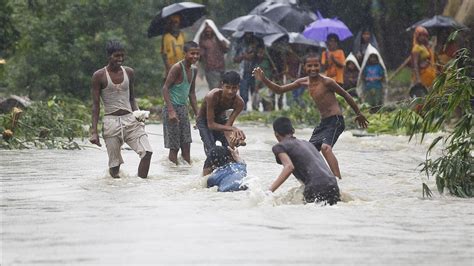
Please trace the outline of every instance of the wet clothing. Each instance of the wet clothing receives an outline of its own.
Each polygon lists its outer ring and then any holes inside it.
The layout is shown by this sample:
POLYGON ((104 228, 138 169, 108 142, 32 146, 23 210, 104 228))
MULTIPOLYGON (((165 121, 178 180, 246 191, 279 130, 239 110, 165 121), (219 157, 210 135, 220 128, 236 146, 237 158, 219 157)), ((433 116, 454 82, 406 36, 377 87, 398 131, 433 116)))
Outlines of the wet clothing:
POLYGON ((355 89, 357 86, 358 78, 359 74, 359 70, 357 68, 353 70, 350 70, 346 68, 344 70, 344 81, 343 88, 347 91, 348 91, 351 96, 354 97, 358 97, 357 93, 355 89))
MULTIPOLYGON (((427 62, 427 66, 423 68, 419 67, 419 72, 420 80, 421 84, 427 88, 431 88, 432 85, 436 76, 436 71, 435 64, 434 55, 432 51, 429 47, 423 45, 415 44, 412 50, 412 53, 419 53, 419 65, 423 62, 427 62)), ((413 70, 412 80, 415 81, 416 79, 416 75, 413 70)))
POLYGON ((204 63, 204 67, 206 71, 225 71, 225 63, 224 59, 225 49, 220 41, 214 36, 211 38, 201 38, 200 43, 199 41, 201 59, 204 63))
POLYGON ((376 64, 372 65, 366 65, 363 70, 364 85, 364 89, 381 89, 383 88, 382 79, 383 79, 385 75, 384 70, 380 64, 376 64), (375 79, 377 80, 370 80, 372 79, 376 78, 375 79))
POLYGON ((189 121, 188 110, 187 105, 172 105, 175 111, 179 122, 177 123, 169 123, 169 116, 167 107, 163 108, 162 114, 163 120, 163 130, 164 142, 165 148, 177 150, 180 149, 183 144, 187 144, 192 142, 191 131, 191 126, 189 121))
POLYGON ((107 82, 107 86, 101 90, 101 97, 104 107, 105 115, 111 114, 119 110, 124 110, 132 112, 130 101, 129 80, 127 73, 124 67, 121 67, 123 74, 123 82, 120 84, 114 84, 110 77, 106 67, 103 68, 106 74, 107 82))
MULTIPOLYGON (((344 66, 340 67, 335 64, 333 60, 329 60, 328 65, 325 72, 325 75, 333 79, 339 84, 343 84, 344 80, 343 79, 344 66)), ((344 64, 345 60, 345 57, 344 52, 342 49, 338 49, 334 51, 325 51, 322 53, 321 62, 323 65, 326 64, 326 59, 333 55, 335 59, 343 64, 344 64)))
POLYGON ((333 147, 337 140, 340 135, 345 130, 345 125, 343 116, 339 115, 335 115, 325 118, 323 118, 318 126, 314 129, 311 137, 309 141, 311 143, 320 151, 323 143, 324 143, 333 147))
POLYGON ((187 105, 188 103, 190 88, 195 76, 195 70, 192 66, 191 68, 192 74, 191 80, 188 80, 184 64, 184 61, 181 61, 180 63, 182 70, 182 82, 178 84, 173 84, 169 90, 170 98, 173 105, 187 105))
MULTIPOLYGON (((208 128, 208 122, 206 118, 198 117, 196 123, 196 125, 199 131, 206 155, 208 156, 211 149, 216 146, 216 141, 220 141, 223 146, 227 147, 228 143, 223 131, 218 131, 212 130, 208 128)), ((227 121, 227 117, 223 116, 215 117, 215 122, 224 125, 227 121)))
POLYGON ((120 165, 124 162, 121 155, 121 146, 126 142, 142 159, 146 154, 146 152, 152 152, 152 149, 147 137, 144 123, 137 121, 134 115, 132 113, 120 116, 106 115, 103 119, 103 136, 106 146, 109 159, 109 168, 116 167, 120 165))
POLYGON ((214 170, 214 171, 209 177, 207 181, 207 187, 209 188, 214 186, 218 186, 218 192, 229 192, 248 189, 247 187, 242 185, 243 178, 247 176, 246 164, 242 162, 232 162, 225 165, 214 170))
POLYGON ((183 59, 184 59, 185 55, 184 50, 184 45, 185 41, 183 32, 180 32, 177 38, 173 34, 169 33, 164 34, 162 42, 161 53, 166 55, 167 64, 170 66, 174 65, 174 64, 183 59))
POLYGON ((304 193, 305 201, 308 202, 326 202, 331 205, 340 200, 339 190, 336 178, 331 171, 320 153, 310 142, 292 137, 287 137, 273 147, 272 150, 276 158, 277 163, 282 164, 278 157, 279 153, 286 153, 290 158, 294 166, 293 175, 305 185, 304 193))

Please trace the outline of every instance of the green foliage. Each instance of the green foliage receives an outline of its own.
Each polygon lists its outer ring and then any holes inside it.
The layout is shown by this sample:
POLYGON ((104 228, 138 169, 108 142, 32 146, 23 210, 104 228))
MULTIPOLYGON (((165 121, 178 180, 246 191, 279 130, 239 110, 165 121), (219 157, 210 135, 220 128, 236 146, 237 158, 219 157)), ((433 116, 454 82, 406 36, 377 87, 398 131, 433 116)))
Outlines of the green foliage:
POLYGON ((12 8, 12 19, 21 36, 15 47, 16 52, 8 61, 6 71, 7 83, 12 92, 28 95, 33 98, 44 98, 45 96, 65 94, 84 99, 89 97, 91 77, 95 70, 107 64, 107 60, 105 52, 105 44, 108 39, 118 39, 124 43, 127 51, 127 56, 125 64, 134 68, 137 74, 136 94, 158 94, 156 87, 162 82, 162 70, 161 57, 159 53, 159 38, 148 39, 146 35, 147 28, 155 13, 161 6, 150 0, 146 1, 105 0, 97 1, 84 0, 78 1, 57 0, 59 1, 9 1, 12 8))
MULTIPOLYGON (((471 100, 474 96, 473 87, 473 80, 470 75, 473 70, 473 61, 467 49, 458 50, 457 58, 449 62, 444 71, 437 77, 431 90, 421 106, 417 103, 412 104, 412 109, 419 110, 414 119, 414 125, 409 132, 410 136, 421 131, 421 142, 428 131, 441 129, 453 117, 460 116, 452 129, 444 136, 436 138, 429 147, 422 170, 428 177, 435 176, 438 189, 441 194, 447 188, 451 194, 461 197, 472 197, 474 192, 474 176, 472 167, 474 164, 471 153, 473 146, 472 131, 472 111, 471 100), (439 144, 443 144, 441 157, 431 159, 430 154, 439 144)), ((406 109, 400 111, 396 119, 397 123, 401 124, 408 119, 413 119, 414 115, 412 110, 406 109)))
POLYGON ((0 131, 5 132, 8 130, 14 134, 11 137, 4 135, 0 142, 0 148, 6 149, 39 148, 49 148, 78 149, 79 145, 73 140, 76 138, 84 138, 89 135, 83 124, 90 124, 90 110, 81 101, 70 98, 63 98, 54 96, 47 101, 39 101, 34 103, 22 112, 18 109, 14 109, 12 113, 0 115, 0 131))

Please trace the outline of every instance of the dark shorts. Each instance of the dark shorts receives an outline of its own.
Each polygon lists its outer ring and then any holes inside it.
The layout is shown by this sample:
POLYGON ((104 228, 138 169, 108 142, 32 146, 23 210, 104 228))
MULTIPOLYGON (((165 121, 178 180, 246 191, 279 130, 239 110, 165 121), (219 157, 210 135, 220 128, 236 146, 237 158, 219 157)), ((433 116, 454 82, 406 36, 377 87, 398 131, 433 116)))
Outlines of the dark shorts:
POLYGON ((329 145, 333 147, 341 133, 345 130, 345 125, 343 116, 337 115, 336 116, 332 116, 322 119, 319 125, 315 128, 311 137, 309 141, 320 151, 323 143, 329 145))
MULTIPOLYGON (((196 122, 203 144, 206 156, 208 156, 211 149, 216 146, 216 141, 220 141, 222 146, 227 146, 229 145, 223 131, 218 131, 212 130, 208 128, 207 119, 199 117, 196 122)), ((215 122, 224 125, 227 121, 227 117, 220 117, 215 119, 215 122)), ((206 159, 204 166, 205 169, 211 166, 210 162, 206 159)))
POLYGON ((165 105, 163 109, 162 115, 163 119, 163 128, 164 142, 165 148, 179 150, 183 144, 187 144, 192 142, 191 133, 191 129, 189 119, 188 110, 187 106, 183 105, 173 105, 173 107, 179 120, 179 123, 170 123, 168 119, 168 111, 165 105))
POLYGON ((312 185, 310 184, 305 187, 303 194, 306 202, 309 203, 315 202, 320 203, 325 203, 331 205, 337 204, 338 201, 340 201, 340 193, 337 184, 333 185, 312 185))
MULTIPOLYGON (((208 155, 208 154, 210 150, 211 149, 216 146, 216 141, 220 141, 223 147, 224 146, 228 146, 228 143, 223 131, 217 131, 209 129, 208 126, 207 120, 208 119, 199 117, 196 122, 197 127, 199 131, 206 155, 208 155)), ((223 125, 227 122, 227 118, 225 117, 220 117, 215 119, 215 122, 223 125)))

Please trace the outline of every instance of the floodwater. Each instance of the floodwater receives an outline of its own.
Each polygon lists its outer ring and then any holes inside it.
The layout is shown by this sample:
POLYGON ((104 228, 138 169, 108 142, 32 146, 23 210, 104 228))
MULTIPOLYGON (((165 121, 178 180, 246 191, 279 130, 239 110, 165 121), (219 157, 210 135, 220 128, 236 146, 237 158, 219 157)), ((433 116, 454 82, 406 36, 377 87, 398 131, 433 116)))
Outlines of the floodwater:
MULTIPOLYGON (((425 178, 419 171, 418 164, 424 160, 425 152, 434 136, 429 136, 423 144, 408 143, 408 138, 404 136, 355 137, 349 132, 344 132, 335 147, 343 177, 339 184, 345 201, 333 206, 322 206, 302 203, 302 189, 293 176, 272 196, 264 192, 282 168, 276 162, 270 148, 276 143, 271 127, 246 125, 242 127, 248 136, 248 145, 239 149, 248 166, 249 191, 230 193, 219 193, 214 189, 205 189, 205 179, 200 176, 204 155, 198 132, 193 130, 192 165, 171 166, 166 159, 168 151, 163 148, 162 125, 147 125, 154 151, 149 179, 142 180, 135 175, 139 159, 133 151, 123 150, 125 163, 122 168, 123 179, 112 179, 107 174, 107 156, 105 148, 88 148, 78 151, 43 150, 0 151, 1 195, 1 265, 135 265, 139 264, 168 265, 323 265, 331 264, 350 265, 377 265, 384 264, 407 265, 473 265, 474 259, 474 216, 473 199, 463 199, 437 194, 434 180, 426 180, 434 193, 433 199, 422 199, 421 183, 425 178)), ((308 140, 312 129, 298 129, 296 136, 308 140)))

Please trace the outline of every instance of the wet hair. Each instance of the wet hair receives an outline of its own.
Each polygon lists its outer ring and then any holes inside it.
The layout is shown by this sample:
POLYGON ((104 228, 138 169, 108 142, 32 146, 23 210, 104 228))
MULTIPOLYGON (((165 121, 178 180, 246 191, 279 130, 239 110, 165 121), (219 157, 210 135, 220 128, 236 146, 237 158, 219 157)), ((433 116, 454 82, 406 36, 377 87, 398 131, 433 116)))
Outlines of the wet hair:
POLYGON ((106 44, 106 52, 107 56, 111 56, 114 52, 119 51, 124 51, 125 49, 123 45, 117 40, 108 40, 106 44))
POLYGON ((287 135, 292 134, 294 133, 294 129, 293 127, 290 119, 286 117, 280 117, 273 121, 273 127, 274 131, 280 135, 284 136, 287 135))
POLYGON ((332 33, 328 35, 327 36, 327 41, 329 41, 331 39, 335 39, 337 43, 338 41, 339 43, 339 39, 338 35, 337 35, 333 33, 332 33))
POLYGON ((215 168, 223 166, 231 161, 232 156, 230 152, 227 147, 221 146, 216 146, 210 150, 208 158, 210 161, 211 165, 215 168))
POLYGON ((189 41, 185 43, 183 49, 185 53, 189 51, 190 49, 195 48, 199 48, 199 46, 196 42, 192 41, 189 41))
POLYGON ((222 83, 224 84, 235 85, 239 85, 241 79, 239 74, 235 71, 226 71, 222 76, 222 83))
POLYGON ((317 58, 319 62, 321 58, 320 54, 316 53, 310 53, 306 54, 303 58, 303 65, 307 63, 305 62, 310 58, 317 58))

